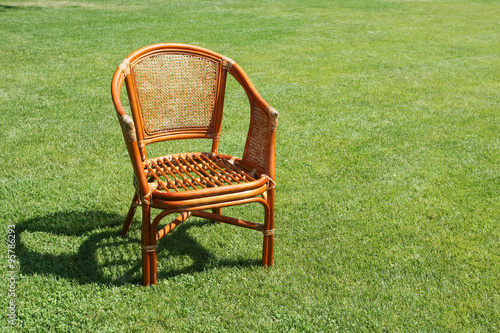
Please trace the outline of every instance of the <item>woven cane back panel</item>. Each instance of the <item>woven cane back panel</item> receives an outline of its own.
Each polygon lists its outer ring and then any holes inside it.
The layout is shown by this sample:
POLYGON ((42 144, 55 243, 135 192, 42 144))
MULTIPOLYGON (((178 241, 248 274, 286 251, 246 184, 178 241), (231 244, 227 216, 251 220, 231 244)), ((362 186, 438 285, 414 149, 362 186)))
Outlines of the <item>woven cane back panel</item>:
POLYGON ((211 127, 216 100, 217 82, 219 71, 219 64, 215 61, 195 55, 177 54, 161 54, 147 58, 134 66, 133 71, 138 92, 139 102, 143 118, 145 133, 152 134, 171 130, 188 129, 207 129, 211 127))
POLYGON ((245 159, 250 162, 259 167, 263 168, 265 167, 267 134, 268 132, 268 117, 264 113, 258 106, 254 105, 252 109, 252 120, 251 129, 249 135, 248 144, 247 148, 245 152, 245 159))

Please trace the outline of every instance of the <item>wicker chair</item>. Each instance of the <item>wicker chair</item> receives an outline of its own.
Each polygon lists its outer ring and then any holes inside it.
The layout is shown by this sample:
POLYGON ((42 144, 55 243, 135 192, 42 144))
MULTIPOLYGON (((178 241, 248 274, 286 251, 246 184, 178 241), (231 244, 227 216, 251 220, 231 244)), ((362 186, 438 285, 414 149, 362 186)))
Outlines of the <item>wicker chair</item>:
POLYGON ((138 205, 142 207, 142 227, 141 232, 143 285, 157 284, 156 258, 157 242, 191 215, 256 230, 263 233, 262 266, 273 266, 274 228, 275 167, 275 144, 278 113, 264 101, 240 66, 230 59, 207 49, 183 44, 157 44, 142 48, 125 58, 116 71, 112 80, 112 97, 133 167, 135 194, 121 233, 125 237, 138 205), (251 113, 249 130, 242 158, 218 153, 227 73, 231 74, 241 85, 248 95, 251 113), (147 154, 147 145, 161 141, 194 138, 212 139, 211 152, 191 152, 150 158, 147 154), (251 222, 221 215, 221 208, 256 202, 262 204, 265 214, 263 224, 251 222), (132 116, 127 115, 121 102, 120 91, 125 80, 132 116), (158 230, 159 222, 165 217, 173 213, 179 214, 172 222, 158 230), (151 208, 162 210, 151 222, 151 208))

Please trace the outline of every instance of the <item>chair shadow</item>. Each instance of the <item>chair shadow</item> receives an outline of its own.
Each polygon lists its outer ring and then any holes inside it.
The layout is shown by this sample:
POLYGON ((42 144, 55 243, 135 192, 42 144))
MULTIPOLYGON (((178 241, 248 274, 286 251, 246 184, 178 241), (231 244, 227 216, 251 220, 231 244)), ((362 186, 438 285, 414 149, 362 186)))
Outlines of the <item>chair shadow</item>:
POLYGON ((0 4, 0 12, 3 12, 9 10, 16 9, 16 7, 7 5, 0 4))
MULTIPOLYGON (((125 217, 100 211, 70 212, 59 212, 26 220, 16 225, 16 250, 20 273, 26 276, 33 275, 49 275, 83 284, 93 283, 116 286, 142 283, 142 270, 139 233, 133 231, 123 238, 118 235, 125 217), (44 236, 51 240, 47 247, 39 246, 44 236)), ((159 266, 166 257, 189 257, 189 264, 179 268, 158 269, 158 280, 173 278, 179 275, 205 271, 215 267, 248 267, 260 265, 260 260, 217 260, 212 253, 194 239, 190 234, 190 229, 206 227, 215 223, 207 220, 187 221, 178 227, 158 243, 158 254, 159 266)), ((134 221, 132 228, 140 226, 139 221, 134 221)))
POLYGON ((36 5, 35 3, 31 2, 32 3, 27 3, 25 4, 19 3, 8 5, 4 4, 0 4, 0 13, 3 12, 5 12, 13 10, 20 10, 22 9, 27 10, 27 9, 31 10, 36 9, 34 10, 41 9, 43 8, 41 7, 36 5))

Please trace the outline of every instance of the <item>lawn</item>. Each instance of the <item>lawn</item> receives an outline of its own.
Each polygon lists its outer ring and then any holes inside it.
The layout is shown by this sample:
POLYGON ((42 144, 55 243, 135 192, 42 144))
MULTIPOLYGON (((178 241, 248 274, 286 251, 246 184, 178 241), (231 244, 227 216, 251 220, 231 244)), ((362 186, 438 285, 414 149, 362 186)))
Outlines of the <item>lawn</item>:
MULTIPOLYGON (((12 331, 91 332, 335 332, 498 332, 500 328, 500 1, 309 0, 217 1, 77 1, 0 1, 0 231, 5 238, 0 247, 0 326, 12 331), (133 194, 132 170, 110 96, 110 79, 121 60, 137 48, 160 42, 177 42, 199 45, 230 57, 243 67, 263 97, 278 111, 275 267, 266 270, 259 266, 262 236, 249 230, 192 217, 160 242, 158 256, 158 286, 141 287, 139 213, 126 239, 118 236, 133 194), (15 326, 9 325, 11 300, 15 306, 15 326)), ((220 151, 241 156, 250 113, 243 91, 232 78, 228 83, 220 151)), ((258 222, 262 214, 260 207, 227 208, 227 214, 258 222)), ((187 144, 172 142, 155 148, 181 152, 187 144)), ((201 150, 208 150, 210 142, 190 141, 201 150)))

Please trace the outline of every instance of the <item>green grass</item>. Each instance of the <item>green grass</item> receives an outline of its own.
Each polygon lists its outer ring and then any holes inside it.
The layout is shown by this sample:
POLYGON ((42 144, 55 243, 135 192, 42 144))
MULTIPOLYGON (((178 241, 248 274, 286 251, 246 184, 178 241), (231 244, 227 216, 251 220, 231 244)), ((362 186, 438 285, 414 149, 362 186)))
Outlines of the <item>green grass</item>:
MULTIPOLYGON (((4 1, 0 1, 0 227, 5 240, 0 248, 0 324, 7 328, 8 284, 7 225, 16 224, 16 291, 17 331, 128 332, 158 331, 279 332, 416 332, 494 332, 500 330, 500 38, 498 1, 270 1, 128 1, 123 4, 107 1, 4 1), (248 230, 192 218, 160 242, 158 258, 158 285, 149 289, 141 286, 139 213, 126 239, 118 236, 133 190, 129 160, 110 98, 110 81, 117 64, 135 49, 158 42, 182 42, 209 48, 234 59, 244 68, 263 97, 280 112, 277 143, 276 242, 275 267, 265 270, 260 267, 261 235, 248 230)), ((248 109, 243 91, 231 80, 228 87, 221 152, 241 155, 248 124, 248 109)), ((228 214, 257 221, 263 212, 257 207, 225 209, 228 214)), ((185 145, 170 143, 164 147, 173 152, 183 150, 185 145)), ((192 142, 207 150, 207 142, 192 142)))

